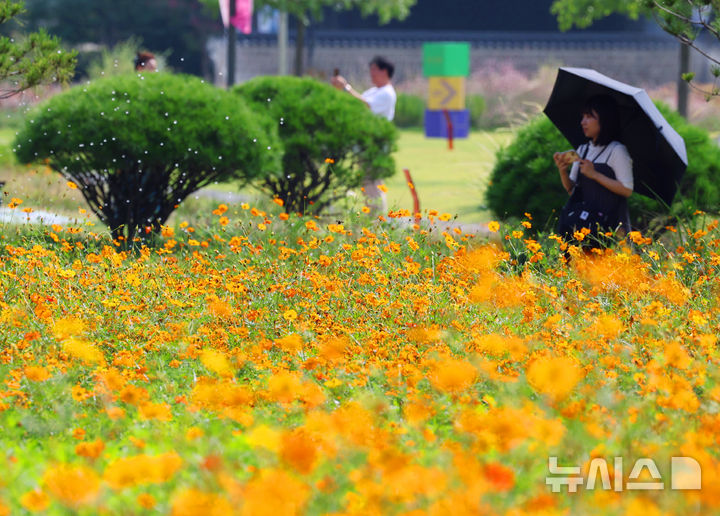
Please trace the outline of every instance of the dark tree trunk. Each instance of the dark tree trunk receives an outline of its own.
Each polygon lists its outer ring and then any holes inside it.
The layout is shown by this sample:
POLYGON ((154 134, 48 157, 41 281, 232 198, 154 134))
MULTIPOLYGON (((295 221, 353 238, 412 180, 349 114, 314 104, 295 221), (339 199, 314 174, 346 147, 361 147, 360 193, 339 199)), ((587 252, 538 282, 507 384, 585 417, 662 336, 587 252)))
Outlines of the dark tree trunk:
POLYGON ((297 18, 296 38, 295 45, 295 53, 294 74, 301 77, 304 73, 304 65, 303 61, 305 37, 306 28, 304 22, 299 18, 297 18))

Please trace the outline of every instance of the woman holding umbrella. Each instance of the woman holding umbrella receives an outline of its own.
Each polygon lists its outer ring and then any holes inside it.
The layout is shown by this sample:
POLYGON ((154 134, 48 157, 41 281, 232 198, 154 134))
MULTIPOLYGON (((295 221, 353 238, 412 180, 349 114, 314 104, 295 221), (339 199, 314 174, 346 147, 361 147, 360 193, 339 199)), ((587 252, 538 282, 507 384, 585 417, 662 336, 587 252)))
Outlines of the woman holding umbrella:
POLYGON ((562 185, 571 197, 560 213, 558 232, 565 237, 571 237, 576 230, 587 226, 595 235, 597 230, 603 231, 612 231, 622 225, 627 232, 629 228, 626 199, 633 193, 633 163, 626 147, 618 141, 620 133, 620 117, 617 103, 612 97, 605 95, 592 96, 585 104, 580 123, 583 134, 588 140, 575 151, 562 152, 555 153, 553 157, 559 172, 562 185))

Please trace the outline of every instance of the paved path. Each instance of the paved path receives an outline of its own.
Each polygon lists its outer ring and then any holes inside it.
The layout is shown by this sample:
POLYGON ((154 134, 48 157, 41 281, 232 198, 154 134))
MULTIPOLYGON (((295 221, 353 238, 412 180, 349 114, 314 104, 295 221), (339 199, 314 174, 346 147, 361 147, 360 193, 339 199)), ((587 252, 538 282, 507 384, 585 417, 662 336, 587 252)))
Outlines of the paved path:
POLYGON ((11 209, 7 207, 0 207, 0 223, 31 224, 40 224, 53 225, 51 224, 66 225, 74 222, 78 219, 71 218, 41 210, 34 210, 30 213, 23 212, 21 208, 11 209))

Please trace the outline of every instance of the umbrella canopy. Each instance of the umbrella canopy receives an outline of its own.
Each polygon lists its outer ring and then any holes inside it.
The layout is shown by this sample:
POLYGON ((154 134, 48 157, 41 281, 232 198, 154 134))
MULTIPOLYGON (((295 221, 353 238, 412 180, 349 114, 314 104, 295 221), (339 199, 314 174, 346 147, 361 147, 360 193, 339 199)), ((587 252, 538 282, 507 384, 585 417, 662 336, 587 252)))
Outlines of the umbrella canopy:
POLYGON ((544 112, 575 148, 587 141, 582 131, 580 123, 584 106, 589 97, 602 94, 613 97, 618 104, 620 112, 621 130, 618 140, 626 146, 633 160, 634 192, 654 198, 658 197, 669 205, 677 190, 679 182, 687 166, 687 155, 684 140, 667 122, 644 90, 612 79, 592 69, 578 68, 560 68, 553 90, 544 112))

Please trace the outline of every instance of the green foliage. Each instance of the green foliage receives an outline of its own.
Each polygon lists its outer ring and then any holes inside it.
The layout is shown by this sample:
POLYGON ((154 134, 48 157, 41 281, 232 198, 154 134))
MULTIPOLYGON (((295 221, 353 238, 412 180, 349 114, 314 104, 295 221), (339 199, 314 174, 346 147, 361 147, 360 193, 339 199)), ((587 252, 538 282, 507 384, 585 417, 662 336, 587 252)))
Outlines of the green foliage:
MULTIPOLYGON (((105 77, 130 74, 135 72, 134 61, 138 51, 142 50, 143 48, 139 39, 134 37, 124 41, 120 42, 110 48, 103 48, 99 54, 92 59, 87 67, 87 75, 92 80, 105 77)), ((166 71, 166 61, 165 56, 155 53, 159 71, 166 71)))
POLYGON ((526 212, 532 213, 537 225, 542 230, 542 224, 550 223, 553 228, 557 210, 567 201, 567 194, 561 184, 557 169, 552 158, 554 152, 571 149, 570 144, 546 116, 541 115, 519 130, 513 142, 498 151, 488 187, 485 194, 488 207, 501 219, 522 218, 526 212))
POLYGON ((404 128, 419 128, 423 125, 425 106, 425 101, 419 96, 410 94, 400 93, 397 97, 397 101, 395 109, 394 123, 397 127, 404 128))
MULTIPOLYGON (((553 229, 559 210, 567 200, 567 194, 562 187, 557 169, 552 158, 554 152, 568 150, 571 146, 547 117, 541 115, 519 131, 514 141, 497 153, 497 159, 486 194, 486 199, 491 210, 500 218, 522 218, 525 212, 531 213, 542 230, 542 224, 547 224, 548 229, 553 229)), ((647 230, 656 230, 677 219, 691 216, 697 210, 716 212, 720 203, 720 187, 716 179, 720 174, 720 148, 711 140, 707 131, 690 124, 678 114, 662 104, 657 105, 669 123, 685 140, 689 162, 672 205, 668 208, 658 201, 635 194, 628 200, 632 226, 647 230)))
MULTIPOLYGON (((76 58, 76 53, 63 51, 57 38, 49 36, 43 29, 16 40, 14 37, 0 36, 0 83, 4 83, 0 89, 0 99, 7 98, 37 85, 55 82, 67 82, 72 76, 76 58)), ((0 25, 4 24, 24 12, 23 2, 8 0, 0 0, 0 25)))
POLYGON ((581 28, 586 28, 596 21, 616 13, 628 15, 631 18, 636 19, 641 12, 643 12, 644 5, 648 3, 646 0, 554 0, 551 7, 551 11, 557 18, 561 30, 565 31, 574 27, 581 28))
POLYGON ((266 114, 276 123, 284 149, 282 173, 268 173, 255 182, 256 186, 282 199, 288 212, 318 212, 345 195, 348 189, 359 186, 364 175, 373 178, 390 177, 396 170, 391 154, 396 148, 397 131, 391 122, 373 114, 362 102, 328 85, 312 79, 291 77, 259 77, 234 88, 234 92, 251 103, 256 112, 266 114))
POLYGON ((78 86, 49 100, 30 115, 15 141, 16 156, 23 162, 46 160, 49 166, 77 185, 93 211, 116 235, 131 239, 141 226, 158 230, 178 204, 194 191, 210 183, 239 174, 249 178, 263 170, 275 170, 279 165, 276 132, 269 122, 255 115, 235 96, 192 77, 149 72, 141 76, 134 75, 105 78, 84 86, 78 86))
POLYGON ((483 117, 486 110, 486 103, 485 98, 481 95, 473 94, 475 95, 468 95, 466 99, 466 106, 470 113, 470 117, 471 127, 474 129, 480 129, 484 127, 484 121, 483 117))
MULTIPOLYGON (((720 22, 717 15, 720 5, 717 1, 699 0, 554 0, 551 7, 551 12, 556 15, 561 30, 568 30, 574 27, 583 28, 590 26, 593 22, 615 13, 624 14, 635 20, 640 14, 651 16, 664 31, 674 36, 682 43, 697 51, 714 65, 720 65, 720 60, 695 44, 703 32, 720 41, 720 22)), ((698 89, 704 92, 709 99, 720 94, 720 90, 715 83, 709 90, 698 89)), ((685 74, 682 79, 690 82, 694 78, 689 74, 685 74)))
MULTIPOLYGON (((256 9, 266 5, 285 12, 295 16, 307 24, 310 17, 321 18, 323 9, 329 7, 339 11, 358 8, 364 17, 373 13, 379 17, 380 23, 386 23, 394 19, 403 19, 408 16, 411 8, 417 0, 255 0, 254 5, 256 9)), ((211 9, 218 10, 218 2, 214 0, 199 0, 211 9)))
POLYGON ((203 74, 204 46, 208 35, 221 29, 219 18, 211 14, 210 10, 197 0, 150 0, 136 1, 100 0, 26 0, 27 12, 22 18, 29 29, 44 27, 49 33, 59 37, 68 44, 77 45, 92 42, 109 49, 132 37, 140 38, 147 47, 167 55, 168 63, 173 69, 198 75, 203 74))

